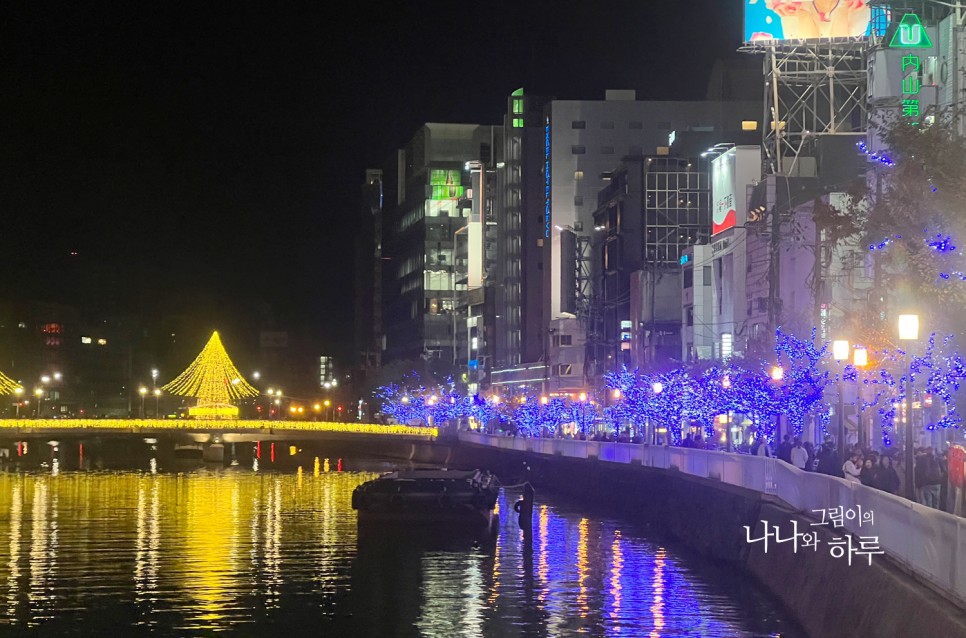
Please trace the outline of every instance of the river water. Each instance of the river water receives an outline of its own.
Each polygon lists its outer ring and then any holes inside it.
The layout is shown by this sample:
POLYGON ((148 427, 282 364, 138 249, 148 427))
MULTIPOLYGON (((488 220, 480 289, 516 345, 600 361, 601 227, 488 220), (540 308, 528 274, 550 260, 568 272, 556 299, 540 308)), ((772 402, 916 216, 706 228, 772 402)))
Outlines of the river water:
POLYGON ((387 532, 360 538, 350 500, 353 488, 377 475, 370 471, 328 471, 322 463, 293 474, 260 472, 249 468, 204 469, 181 473, 119 472, 0 473, 0 633, 18 635, 153 636, 367 636, 651 636, 805 636, 763 591, 732 571, 708 566, 687 552, 655 542, 625 524, 599 515, 582 515, 577 508, 537 493, 530 550, 510 508, 519 493, 504 490, 500 497, 501 524, 494 542, 460 538, 425 538, 423 534, 387 532))

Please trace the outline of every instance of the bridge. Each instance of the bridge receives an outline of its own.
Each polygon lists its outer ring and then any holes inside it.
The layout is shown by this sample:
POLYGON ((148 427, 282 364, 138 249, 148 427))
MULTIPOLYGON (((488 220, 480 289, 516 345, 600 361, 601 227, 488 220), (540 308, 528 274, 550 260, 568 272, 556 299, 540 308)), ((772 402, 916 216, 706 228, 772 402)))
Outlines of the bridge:
POLYGON ((227 441, 250 441, 274 438, 309 438, 354 435, 368 435, 426 441, 434 440, 438 435, 437 427, 419 427, 399 425, 366 424, 362 423, 274 420, 139 419, 0 419, 0 436, 61 434, 84 436, 123 435, 131 434, 142 436, 166 433, 180 433, 208 440, 215 436, 227 441))

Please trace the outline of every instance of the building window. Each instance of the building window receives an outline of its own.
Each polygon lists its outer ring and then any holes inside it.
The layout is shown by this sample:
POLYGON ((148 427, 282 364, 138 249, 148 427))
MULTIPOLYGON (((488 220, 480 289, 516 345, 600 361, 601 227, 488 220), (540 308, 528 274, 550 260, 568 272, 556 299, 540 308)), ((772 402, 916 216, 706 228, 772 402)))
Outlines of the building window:
POLYGON ((692 268, 686 268, 683 272, 683 289, 689 289, 693 287, 693 280, 694 272, 692 268))
POLYGON ((556 376, 572 376, 573 372, 573 368, 572 364, 558 364, 556 367, 556 376))
POLYGON ((522 99, 513 99, 512 104, 512 108, 513 114, 522 114, 524 106, 522 99))
POLYGON ((564 346, 572 346, 572 335, 562 334, 564 335, 553 335, 553 344, 555 347, 564 346))
POLYGON ((577 206, 582 206, 583 204, 583 197, 579 195, 574 197, 574 205, 577 206))
POLYGON ((572 121, 572 129, 585 129, 586 127, 586 122, 584 121, 572 121))
POLYGON ((629 128, 633 130, 640 130, 644 127, 643 126, 642 122, 638 121, 633 121, 629 122, 629 128))
POLYGON ((581 145, 573 145, 572 148, 572 154, 578 155, 581 154, 585 154, 586 150, 585 146, 581 145))
POLYGON ((688 306, 685 308, 686 316, 686 326, 694 326, 694 311, 693 306, 688 306))
POLYGON ((703 266, 703 286, 711 286, 712 272, 712 266, 703 266))
POLYGON ((582 171, 575 171, 574 175, 574 179, 575 181, 579 181, 583 179, 584 177, 584 172, 582 171))
POLYGON ((523 128, 524 126, 524 122, 523 118, 513 118, 512 123, 513 128, 523 128))
POLYGON ((92 338, 88 336, 82 336, 81 339, 81 343, 84 344, 92 344, 92 338))

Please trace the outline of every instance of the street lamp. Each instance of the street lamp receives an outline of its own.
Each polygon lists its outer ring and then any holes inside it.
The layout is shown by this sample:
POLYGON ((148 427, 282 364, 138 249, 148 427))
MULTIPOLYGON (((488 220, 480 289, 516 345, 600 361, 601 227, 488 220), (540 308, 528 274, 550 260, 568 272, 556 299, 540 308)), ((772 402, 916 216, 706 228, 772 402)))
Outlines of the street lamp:
POLYGON ((44 394, 43 388, 36 388, 34 393, 37 398, 37 418, 40 419, 42 415, 42 398, 44 394))
MULTIPOLYGON (((844 459, 845 451, 845 431, 844 408, 844 387, 842 381, 842 376, 840 372, 837 385, 838 394, 837 417, 837 434, 838 444, 844 459)), ((835 340, 833 343, 833 359, 838 362, 846 361, 849 359, 850 343, 846 340, 835 340)))
POLYGON ((148 388, 141 386, 138 391, 140 395, 141 400, 140 405, 140 418, 143 419, 144 417, 144 399, 148 392, 148 388))
POLYGON ((161 389, 155 388, 153 391, 156 401, 156 405, 155 418, 159 418, 159 399, 162 393, 161 389))
POLYGON ((153 385, 157 385, 157 380, 159 376, 159 370, 155 368, 151 370, 151 374, 153 385))
MULTIPOLYGON (((323 403, 326 409, 326 419, 331 420, 330 410, 329 409, 331 405, 331 401, 329 399, 325 399, 323 403)), ((403 397, 403 402, 408 404, 408 397, 403 397)))
MULTIPOLYGON (((652 444, 656 444, 657 437, 656 436, 656 426, 649 416, 648 421, 650 425, 651 433, 650 439, 652 444)), ((652 383, 651 388, 655 395, 659 395, 663 391, 664 387, 660 381, 656 381, 652 383)), ((666 438, 665 443, 667 444, 668 440, 666 438)))
MULTIPOLYGON (((853 364, 857 369, 862 368, 868 365, 868 351, 864 348, 856 347, 853 354, 853 364)), ((861 445, 867 445, 871 440, 871 432, 867 438, 861 414, 861 410, 857 408, 856 417, 859 436, 859 441, 861 445)), ((862 386, 857 384, 857 401, 861 408, 862 400, 862 386)))
MULTIPOLYGON (((905 461, 905 473, 906 495, 909 500, 915 501, 914 468, 913 469, 914 459, 913 447, 914 443, 912 416, 912 406, 913 386, 911 377, 912 373, 911 364, 907 373, 905 393, 907 408, 906 412, 905 461)), ((898 316, 899 340, 915 342, 919 337, 919 316, 914 314, 898 316)))
MULTIPOLYGON (((725 424, 726 430, 726 452, 733 452, 733 435, 732 428, 731 409, 727 411, 725 424)), ((732 384, 729 376, 725 375, 721 381, 722 388, 726 391, 730 389, 732 384)))
MULTIPOLYGON (((780 364, 772 367, 770 374, 771 379, 777 386, 780 385, 784 378, 784 369, 780 364)), ((775 437, 776 445, 780 443, 781 439, 781 412, 776 410, 775 421, 775 437)))
POLYGON ((19 418, 19 411, 21 399, 21 395, 23 394, 24 390, 23 388, 18 386, 14 389, 14 393, 16 397, 16 418, 20 419, 19 418))

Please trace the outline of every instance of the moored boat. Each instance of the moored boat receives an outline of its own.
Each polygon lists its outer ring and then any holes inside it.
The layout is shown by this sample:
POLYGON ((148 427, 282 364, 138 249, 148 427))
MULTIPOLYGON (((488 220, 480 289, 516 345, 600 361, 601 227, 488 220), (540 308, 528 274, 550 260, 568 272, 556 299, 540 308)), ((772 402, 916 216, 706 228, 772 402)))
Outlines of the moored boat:
POLYGON ((491 473, 477 470, 418 469, 392 472, 358 486, 352 493, 352 508, 358 510, 360 523, 370 521, 420 523, 443 523, 490 524, 499 491, 499 483, 491 473))

